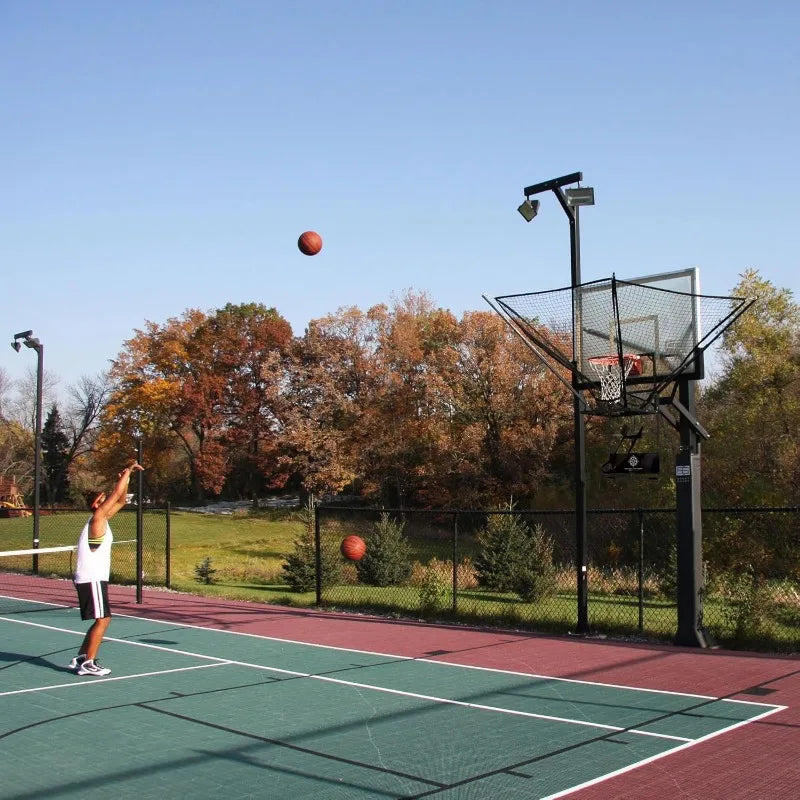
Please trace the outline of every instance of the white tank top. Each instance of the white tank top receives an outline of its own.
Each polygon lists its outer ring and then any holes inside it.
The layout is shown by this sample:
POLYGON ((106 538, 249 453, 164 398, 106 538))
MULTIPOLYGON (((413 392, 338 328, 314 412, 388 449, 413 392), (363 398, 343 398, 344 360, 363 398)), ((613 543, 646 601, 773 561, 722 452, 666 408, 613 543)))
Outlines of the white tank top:
POLYGON ((77 561, 74 576, 75 583, 85 583, 109 580, 111 555, 111 547, 113 540, 113 534, 107 521, 106 530, 100 545, 93 552, 89 546, 89 522, 88 520, 79 537, 77 549, 77 561))

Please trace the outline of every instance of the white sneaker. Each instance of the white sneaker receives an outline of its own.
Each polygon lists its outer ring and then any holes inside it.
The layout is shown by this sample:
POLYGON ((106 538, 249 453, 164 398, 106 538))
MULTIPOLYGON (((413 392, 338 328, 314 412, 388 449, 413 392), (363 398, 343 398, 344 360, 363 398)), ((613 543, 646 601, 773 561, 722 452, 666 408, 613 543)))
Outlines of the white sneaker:
POLYGON ((70 661, 67 668, 74 670, 78 668, 78 666, 86 660, 86 654, 79 654, 70 661))
POLYGON ((77 674, 80 675, 104 676, 110 674, 111 670, 103 667, 93 660, 84 660, 78 667, 77 674))

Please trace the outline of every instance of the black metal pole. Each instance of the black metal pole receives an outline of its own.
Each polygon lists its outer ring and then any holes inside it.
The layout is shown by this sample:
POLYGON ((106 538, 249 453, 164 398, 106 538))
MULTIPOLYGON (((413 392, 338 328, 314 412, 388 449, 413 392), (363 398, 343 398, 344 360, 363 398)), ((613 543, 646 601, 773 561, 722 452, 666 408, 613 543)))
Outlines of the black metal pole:
MULTIPOLYGON (((143 598, 143 470, 137 471, 137 493, 136 540, 136 602, 141 605, 143 598)), ((142 436, 140 435, 137 440, 137 463, 142 464, 143 448, 142 436)))
MULTIPOLYGON (((41 343, 36 345, 37 357, 36 419, 35 424, 34 484, 33 541, 32 545, 33 549, 38 549, 40 540, 40 503, 42 416, 43 370, 43 353, 44 347, 41 343)), ((33 554, 32 570, 34 574, 38 574, 39 568, 39 559, 38 554, 33 554)))
MULTIPOLYGON (((579 389, 578 363, 580 328, 580 322, 573 309, 573 363, 572 374, 574 438, 574 475, 576 516, 575 520, 576 534, 577 629, 576 633, 589 633, 588 608, 588 552, 586 535, 587 523, 585 461, 585 423, 579 389)), ((575 289, 581 282, 579 216, 579 204, 571 205, 562 187, 581 181, 583 177, 580 171, 526 187, 523 191, 527 200, 532 195, 552 190, 569 220, 570 236, 571 285, 575 302, 575 289)), ((576 314, 580 317, 580 307, 576 314)))
POLYGON ((643 633, 644 623, 644 567, 643 563, 644 559, 644 513, 641 509, 638 511, 639 523, 638 552, 638 629, 639 633, 643 633))
MULTIPOLYGON (((588 555, 586 535, 587 523, 585 461, 585 420, 581 410, 581 403, 578 394, 573 393, 574 451, 575 464, 574 469, 576 520, 576 567, 578 616, 577 625, 577 633, 589 633, 588 606, 588 555)), ((573 289, 581 283, 579 218, 579 206, 568 207, 560 189, 554 189, 569 218, 571 263, 571 285, 573 289)), ((578 380, 577 371, 573 370, 572 381, 577 393, 578 380)), ((575 330, 572 335, 575 348, 578 342, 579 331, 575 330)), ((578 353, 573 351, 573 363, 577 365, 578 353)))
POLYGON ((677 380, 679 400, 690 416, 681 414, 679 424, 680 448, 676 458, 677 554, 677 602, 678 624, 674 644, 688 646, 709 647, 714 645, 713 640, 703 626, 703 594, 700 441, 696 431, 690 420, 695 414, 695 382, 683 376, 677 380))
POLYGON ((165 584, 166 588, 170 588, 171 580, 171 527, 170 504, 168 501, 166 504, 166 520, 165 543, 165 584))
POLYGON ((458 604, 458 520, 459 516, 457 512, 454 515, 453 529, 452 552, 453 565, 452 584, 453 595, 452 602, 452 611, 454 615, 457 614, 458 604))
POLYGON ((320 523, 320 512, 319 505, 315 503, 314 510, 314 533, 315 555, 315 576, 316 604, 321 606, 322 598, 322 557, 321 546, 320 523))

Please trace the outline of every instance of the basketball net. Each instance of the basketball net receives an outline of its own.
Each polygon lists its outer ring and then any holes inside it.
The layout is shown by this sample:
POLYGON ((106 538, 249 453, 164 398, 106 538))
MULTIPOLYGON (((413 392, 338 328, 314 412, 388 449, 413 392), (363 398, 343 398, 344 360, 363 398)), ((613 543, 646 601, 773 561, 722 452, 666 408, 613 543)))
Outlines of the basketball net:
POLYGON ((625 379, 632 373, 641 374, 641 357, 637 355, 625 354, 621 359, 616 356, 603 356, 590 358, 589 361, 592 365, 600 382, 600 400, 607 402, 620 402, 625 379))

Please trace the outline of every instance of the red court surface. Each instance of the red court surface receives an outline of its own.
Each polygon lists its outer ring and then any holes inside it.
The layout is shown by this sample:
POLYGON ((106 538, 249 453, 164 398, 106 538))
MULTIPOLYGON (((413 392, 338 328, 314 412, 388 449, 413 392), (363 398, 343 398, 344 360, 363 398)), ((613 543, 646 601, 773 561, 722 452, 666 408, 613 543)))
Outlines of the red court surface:
MULTIPOLYGON (((572 679, 768 703, 788 707, 771 715, 569 795, 580 800, 653 800, 667 798, 716 800, 800 798, 800 657, 778 656, 719 650, 699 650, 663 645, 619 642, 595 638, 539 636, 515 631, 480 629, 221 600, 156 590, 145 590, 142 604, 137 604, 133 587, 111 587, 111 598, 116 613, 310 643, 572 679)), ((69 581, 4 575, 0 581, 0 593, 51 603, 75 605, 74 589, 69 581)))

